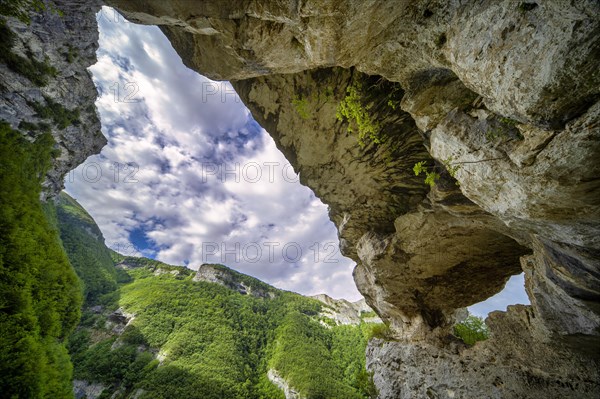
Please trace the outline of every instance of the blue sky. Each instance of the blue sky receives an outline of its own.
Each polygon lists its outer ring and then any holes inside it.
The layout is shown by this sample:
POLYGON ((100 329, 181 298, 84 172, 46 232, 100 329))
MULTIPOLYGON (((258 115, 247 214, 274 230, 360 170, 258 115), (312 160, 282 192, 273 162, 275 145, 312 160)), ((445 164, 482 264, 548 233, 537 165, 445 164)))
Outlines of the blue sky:
MULTIPOLYGON (((228 82, 214 82, 186 68, 158 27, 130 24, 106 7, 98 16, 100 39, 97 63, 90 69, 99 92, 97 105, 108 144, 99 155, 90 158, 66 178, 66 188, 93 216, 102 230, 108 245, 122 253, 152 257, 168 263, 196 267, 205 262, 222 263, 281 288, 309 295, 323 293, 352 300, 361 298, 351 277, 354 262, 339 253, 336 229, 328 218, 327 208, 308 188, 301 185, 293 171, 268 134, 254 120, 228 82)), ((508 286, 509 292, 491 302, 496 309, 502 309, 505 303, 523 302, 522 279, 517 277, 508 286)), ((474 308, 477 313, 487 313, 489 305, 474 308)))

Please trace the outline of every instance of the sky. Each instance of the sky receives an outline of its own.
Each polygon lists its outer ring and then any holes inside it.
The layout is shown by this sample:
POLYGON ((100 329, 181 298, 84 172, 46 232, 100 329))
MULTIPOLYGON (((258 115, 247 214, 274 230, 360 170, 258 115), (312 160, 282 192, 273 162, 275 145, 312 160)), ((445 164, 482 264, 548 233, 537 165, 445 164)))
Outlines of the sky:
MULTIPOLYGON (((66 191, 79 201, 98 223, 109 247, 127 255, 151 257, 170 264, 185 265, 195 270, 203 263, 221 263, 280 288, 310 295, 321 293, 353 301, 361 298, 352 278, 354 262, 340 254, 336 228, 328 217, 327 208, 310 189, 300 184, 297 176, 266 131, 256 123, 229 83, 212 81, 185 67, 163 33, 157 27, 131 24, 105 6, 98 16, 100 38, 97 63, 90 68, 99 96, 96 103, 108 144, 99 155, 93 156, 66 177, 66 191)), ((523 303, 523 277, 514 277, 499 298, 489 298, 495 309, 503 309, 506 303, 523 303)), ((491 308, 487 302, 474 310, 484 316, 491 308)))

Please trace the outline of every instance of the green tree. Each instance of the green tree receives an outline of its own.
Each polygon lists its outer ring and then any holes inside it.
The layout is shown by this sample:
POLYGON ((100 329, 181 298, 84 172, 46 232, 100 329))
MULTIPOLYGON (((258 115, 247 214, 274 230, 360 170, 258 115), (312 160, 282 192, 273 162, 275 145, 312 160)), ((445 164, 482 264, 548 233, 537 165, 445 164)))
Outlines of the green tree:
POLYGON ((114 266, 110 251, 105 245, 102 233, 90 215, 72 198, 63 192, 54 201, 46 205, 48 212, 55 215, 62 243, 77 274, 83 282, 86 304, 91 305, 96 303, 102 295, 115 291, 117 287, 117 270, 114 266))
POLYGON ((63 342, 79 321, 81 301, 80 284, 62 248, 57 233, 47 219, 39 200, 41 189, 41 183, 50 164, 54 141, 49 133, 43 133, 32 143, 5 122, 0 122, 0 185, 4 189, 0 190, 0 326, 0 391, 4 397, 43 398, 67 398, 72 397, 70 361, 63 342))
POLYGON ((470 315, 463 321, 458 323, 454 326, 454 334, 461 339, 468 345, 474 345, 477 341, 481 341, 486 340, 489 336, 489 330, 482 317, 470 315))

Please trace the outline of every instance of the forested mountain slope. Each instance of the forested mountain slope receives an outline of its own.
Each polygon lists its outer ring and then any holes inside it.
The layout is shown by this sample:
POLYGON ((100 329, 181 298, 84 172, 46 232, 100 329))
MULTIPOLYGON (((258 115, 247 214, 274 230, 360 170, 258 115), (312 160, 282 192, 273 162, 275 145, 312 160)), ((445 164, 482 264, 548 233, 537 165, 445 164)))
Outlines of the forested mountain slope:
POLYGON ((259 398, 270 399, 287 397, 320 398, 368 398, 375 392, 365 366, 365 347, 372 330, 381 328, 380 324, 361 322, 338 326, 332 308, 315 299, 277 289, 256 279, 234 271, 222 265, 203 265, 198 272, 184 267, 172 266, 151 259, 121 256, 105 247, 101 233, 88 213, 63 192, 48 211, 55 214, 64 246, 75 269, 83 282, 86 301, 81 322, 68 344, 74 365, 75 389, 77 398, 228 398, 259 398))

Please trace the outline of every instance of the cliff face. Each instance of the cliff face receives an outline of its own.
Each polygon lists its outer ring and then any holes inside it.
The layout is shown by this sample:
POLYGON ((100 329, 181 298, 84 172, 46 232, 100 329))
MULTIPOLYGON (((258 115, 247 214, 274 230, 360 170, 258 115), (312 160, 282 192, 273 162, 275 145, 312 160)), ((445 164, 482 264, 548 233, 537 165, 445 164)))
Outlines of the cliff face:
POLYGON ((96 62, 96 50, 98 46, 98 32, 95 14, 100 8, 100 1, 85 2, 73 0, 55 0, 43 12, 32 14, 29 25, 14 18, 7 18, 6 26, 12 33, 13 39, 9 41, 3 36, 4 45, 9 47, 4 52, 0 66, 0 118, 32 139, 48 128, 56 142, 55 149, 61 153, 54 159, 53 167, 46 177, 43 196, 58 194, 63 185, 64 176, 91 155, 99 152, 107 142, 100 130, 100 122, 96 113, 95 102, 97 93, 87 68, 96 62))
POLYGON ((372 343, 366 355, 382 398, 445 397, 486 397, 492 388, 496 397, 593 397, 599 392, 596 361, 580 355, 598 357, 598 249, 595 242, 598 229, 597 166, 593 161, 599 154, 596 105, 558 131, 517 122, 492 112, 451 73, 434 71, 419 95, 405 90, 401 103, 406 112, 386 108, 384 92, 374 94, 372 113, 376 115, 388 140, 362 148, 346 126, 335 119, 335 110, 354 80, 373 81, 358 72, 333 68, 286 75, 265 76, 233 83, 257 120, 270 132, 302 178, 330 208, 330 215, 338 227, 344 252, 356 260, 355 282, 369 303, 391 326, 400 342, 372 343), (456 310, 480 301, 501 290, 510 275, 526 272, 526 287, 532 303, 532 308, 511 308, 507 314, 498 313, 489 319, 494 338, 471 351, 448 341, 447 334, 456 310), (449 159, 460 167, 455 174, 459 187, 440 166, 441 178, 431 190, 411 172, 416 162, 433 158, 440 164, 449 159), (322 94, 329 86, 335 88, 331 97, 322 94), (300 111, 298 97, 305 101, 300 111), (301 116, 308 109, 309 118, 301 116))
POLYGON ((0 360, 0 391, 2 397, 55 398, 70 398, 72 389, 72 368, 65 340, 73 331, 79 319, 83 288, 65 253, 56 228, 57 218, 49 205, 43 207, 38 198, 57 193, 65 174, 92 153, 99 151, 104 143, 94 105, 96 92, 86 68, 95 61, 98 33, 94 13, 94 2, 64 1, 54 3, 46 1, 0 1, 0 267, 0 360))
POLYGON ((320 294, 310 297, 321 302, 326 306, 322 308, 321 315, 330 319, 337 325, 358 325, 362 323, 381 323, 381 320, 375 315, 373 311, 366 303, 364 299, 354 302, 350 302, 344 299, 334 299, 325 294, 320 294))
MULTIPOLYGON (((380 315, 391 323, 398 337, 421 338, 432 328, 448 326, 453 320, 453 311, 485 299, 501 289, 510 275, 520 272, 518 258, 527 250, 507 234, 506 227, 463 195, 449 175, 445 174, 432 191, 412 170, 416 162, 423 161, 433 162, 424 145, 427 135, 419 131, 410 113, 388 106, 388 92, 397 90, 391 101, 404 100, 407 93, 396 85, 382 84, 380 77, 373 78, 356 71, 332 68, 294 74, 261 77, 234 83, 235 88, 252 111, 255 117, 274 137, 278 145, 296 167, 302 183, 308 185, 330 208, 330 216, 338 227, 344 253, 360 263, 354 273, 358 288, 380 315), (348 126, 336 118, 337 107, 346 96, 347 88, 358 85, 369 88, 370 111, 380 125, 382 143, 369 143, 361 146, 355 133, 348 133, 348 126), (294 104, 299 97, 305 102, 307 117, 294 104)), ((468 93, 459 97, 460 105, 470 107, 476 98, 468 93)), ((459 84, 455 77, 451 77, 453 86, 459 84)))
POLYGON ((249 295, 258 298, 268 298, 273 299, 275 296, 275 290, 270 286, 258 280, 237 272, 225 266, 217 264, 202 264, 193 279, 195 282, 201 281, 219 284, 228 288, 236 291, 243 295, 249 295))
POLYGON ((504 397, 596 397, 600 392, 598 369, 600 338, 600 180, 600 100, 600 5, 595 1, 512 2, 310 0, 306 1, 208 1, 110 0, 130 21, 160 25, 188 66, 211 78, 230 79, 257 120, 267 129, 301 177, 330 208, 330 216, 339 228, 343 251, 358 262, 354 278, 370 306, 391 325, 396 342, 372 342, 367 356, 382 398, 415 397, 504 397), (458 310, 500 291, 509 276, 524 271, 531 307, 517 307, 490 315, 491 339, 470 349, 454 342, 447 334, 458 310), (363 99, 380 125, 383 140, 369 140, 363 145, 335 115, 338 106, 355 84, 365 88, 363 99), (441 175, 431 189, 411 171, 420 160, 441 175))

